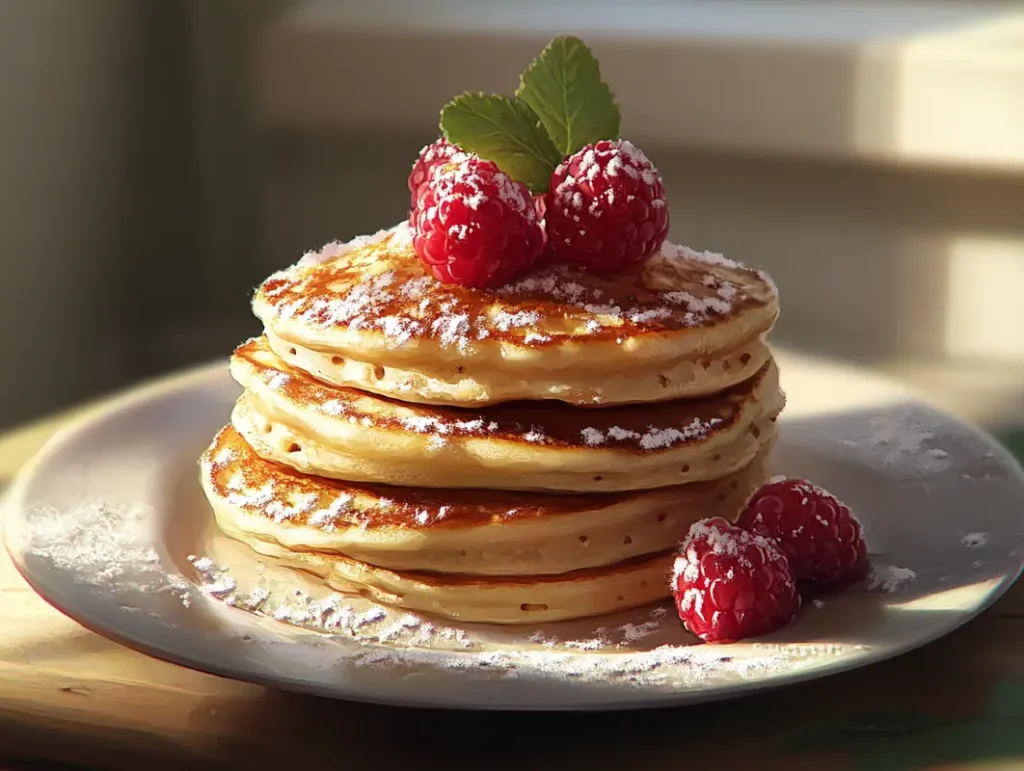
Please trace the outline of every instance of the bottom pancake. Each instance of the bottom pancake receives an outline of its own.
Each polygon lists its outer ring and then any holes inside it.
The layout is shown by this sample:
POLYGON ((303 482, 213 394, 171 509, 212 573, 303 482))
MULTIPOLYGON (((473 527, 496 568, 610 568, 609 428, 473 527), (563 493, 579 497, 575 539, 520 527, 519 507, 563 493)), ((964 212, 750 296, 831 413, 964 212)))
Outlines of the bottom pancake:
POLYGON ((339 592, 362 595, 382 604, 460 621, 509 625, 558 621, 610 614, 653 603, 669 596, 669 580, 673 556, 671 551, 636 558, 609 566, 575 571, 558 575, 505 577, 459 575, 388 570, 344 557, 310 552, 294 552, 275 544, 241 534, 233 534, 257 552, 285 567, 314 575, 339 592))
POLYGON ((715 516, 733 521, 750 496, 768 478, 768 446, 747 467, 716 480, 628 493, 562 495, 546 493, 408 488, 352 483, 305 475, 291 468, 262 459, 231 425, 220 432, 201 459, 201 482, 221 531, 240 540, 265 542, 291 551, 343 556, 391 570, 499 576, 556 574, 603 566, 670 549, 684 537, 693 521, 715 516))

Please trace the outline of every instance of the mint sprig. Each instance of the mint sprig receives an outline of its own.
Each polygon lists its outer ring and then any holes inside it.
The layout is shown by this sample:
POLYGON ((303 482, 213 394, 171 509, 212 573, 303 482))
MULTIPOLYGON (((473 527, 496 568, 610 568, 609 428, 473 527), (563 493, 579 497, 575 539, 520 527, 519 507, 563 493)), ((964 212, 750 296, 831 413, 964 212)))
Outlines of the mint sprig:
POLYGON ((537 116, 555 145, 564 156, 571 155, 587 145, 598 141, 619 138, 621 114, 609 87, 601 78, 599 63, 587 46, 577 37, 565 36, 556 38, 546 47, 523 73, 515 96, 527 104, 537 116))
POLYGON ((508 97, 478 93, 460 95, 442 109, 440 124, 446 138, 463 149, 492 161, 505 173, 526 185, 534 193, 545 192, 551 173, 561 160, 560 153, 538 121, 537 117, 525 103, 508 97))
POLYGON ((450 102, 441 110, 440 127, 447 141, 492 162, 512 178, 527 185, 533 194, 546 192, 553 171, 564 158, 595 142, 619 138, 621 115, 611 91, 601 78, 599 64, 588 47, 578 37, 556 37, 521 75, 520 83, 513 97, 475 93, 463 94, 450 102))

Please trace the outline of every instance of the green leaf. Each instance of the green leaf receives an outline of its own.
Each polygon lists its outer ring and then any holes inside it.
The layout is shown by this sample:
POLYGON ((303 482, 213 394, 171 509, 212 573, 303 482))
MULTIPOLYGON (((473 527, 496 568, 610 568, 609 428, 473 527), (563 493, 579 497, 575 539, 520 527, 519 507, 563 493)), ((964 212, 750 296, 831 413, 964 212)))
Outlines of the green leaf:
POLYGON ((514 179, 523 183, 535 194, 546 191, 552 172, 563 158, 539 123, 537 117, 525 103, 508 97, 478 93, 460 95, 442 109, 440 121, 441 129, 448 141, 493 162, 504 172, 514 179))
POLYGON ((578 38, 566 36, 555 38, 538 56, 522 75, 516 97, 529 105, 562 155, 567 156, 594 142, 619 138, 621 115, 610 88, 602 80, 598 62, 586 45, 578 38))

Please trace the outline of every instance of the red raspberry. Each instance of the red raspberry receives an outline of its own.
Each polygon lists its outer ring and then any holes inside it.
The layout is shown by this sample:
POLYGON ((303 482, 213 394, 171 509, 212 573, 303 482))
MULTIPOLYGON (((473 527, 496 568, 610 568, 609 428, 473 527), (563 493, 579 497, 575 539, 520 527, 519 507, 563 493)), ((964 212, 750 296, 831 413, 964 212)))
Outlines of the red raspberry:
POLYGON ((415 251, 440 282, 475 287, 488 287, 502 285, 531 266, 544 247, 544 234, 528 189, 499 170, 495 164, 470 154, 458 153, 447 163, 435 168, 411 215, 415 251))
POLYGON ((672 589, 680 617, 690 632, 707 642, 728 642, 769 633, 781 628, 794 618, 802 603, 789 564, 784 555, 771 540, 741 529, 720 518, 713 518, 692 524, 675 562, 672 589))
POLYGON ((546 212, 545 196, 541 194, 533 197, 533 200, 537 215, 537 217, 543 227, 545 226, 546 212))
POLYGON ((614 274, 647 258, 660 248, 668 232, 669 216, 663 184, 657 171, 645 155, 628 140, 601 141, 584 148, 566 159, 552 174, 546 199, 546 220, 549 256, 553 260, 582 266, 595 273, 614 274))
POLYGON ((825 584, 845 583, 863 577, 867 567, 866 548, 861 525, 852 512, 833 495, 803 479, 777 479, 761 487, 750 500, 741 514, 738 524, 748 530, 776 540, 789 559, 797 580, 825 584))
POLYGON ((424 146, 421 150, 408 179, 408 185, 411 196, 411 208, 416 209, 418 199, 430 178, 431 172, 439 165, 448 161, 455 155, 461 152, 459 147, 450 143, 443 136, 431 144, 424 146))

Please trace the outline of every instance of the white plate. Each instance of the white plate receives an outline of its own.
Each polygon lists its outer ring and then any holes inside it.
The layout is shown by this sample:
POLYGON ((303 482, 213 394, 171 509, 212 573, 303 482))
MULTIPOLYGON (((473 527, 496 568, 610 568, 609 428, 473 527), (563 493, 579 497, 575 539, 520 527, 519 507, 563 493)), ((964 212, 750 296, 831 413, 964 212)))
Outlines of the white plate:
POLYGON ((522 629, 445 624, 330 594, 292 573, 264 567, 256 555, 211 531, 209 510, 198 488, 196 457, 227 418, 237 391, 223 366, 203 368, 121 396, 55 437, 17 479, 7 500, 5 537, 16 565, 40 595, 84 625, 143 652, 201 670, 284 689, 349 699, 418 706, 512 709, 605 709, 700 702, 809 679, 879 661, 927 643, 967 622, 1007 589, 1021 571, 1024 540, 1024 478, 1013 460, 990 439, 893 385, 861 373, 780 353, 780 366, 789 401, 774 462, 776 472, 809 477, 849 502, 865 524, 875 574, 865 585, 808 605, 794 624, 768 638, 725 646, 699 645, 684 632, 668 605, 612 617, 522 629))

